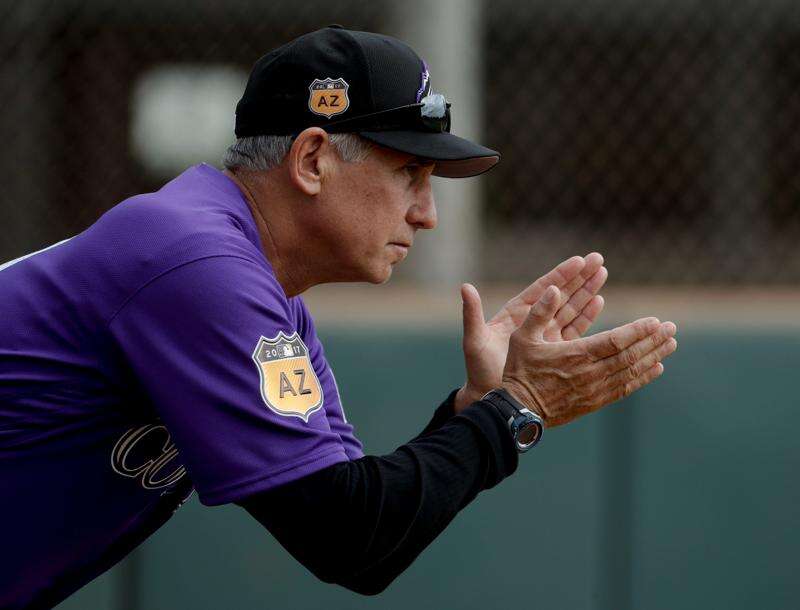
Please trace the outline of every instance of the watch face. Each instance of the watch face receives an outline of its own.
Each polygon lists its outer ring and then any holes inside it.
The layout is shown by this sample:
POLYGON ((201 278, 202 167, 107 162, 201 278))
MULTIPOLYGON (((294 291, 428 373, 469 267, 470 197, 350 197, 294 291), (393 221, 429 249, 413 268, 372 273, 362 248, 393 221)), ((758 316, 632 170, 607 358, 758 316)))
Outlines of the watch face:
POLYGON ((534 419, 532 415, 528 414, 527 416, 523 415, 514 422, 514 432, 515 442, 519 451, 526 451, 536 445, 542 437, 542 424, 536 419, 534 419))
POLYGON ((535 443, 539 439, 540 433, 539 425, 535 422, 531 422, 521 428, 517 439, 519 444, 525 446, 529 446, 535 443))

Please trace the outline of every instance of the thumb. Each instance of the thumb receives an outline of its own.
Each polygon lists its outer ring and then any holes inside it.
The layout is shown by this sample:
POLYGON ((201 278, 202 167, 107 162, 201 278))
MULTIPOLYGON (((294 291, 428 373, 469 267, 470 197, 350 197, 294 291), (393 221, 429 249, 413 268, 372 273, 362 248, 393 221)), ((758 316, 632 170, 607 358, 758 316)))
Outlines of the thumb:
POLYGON ((480 329, 485 324, 485 320, 480 296, 476 288, 470 284, 463 284, 461 287, 461 293, 463 308, 463 316, 464 338, 465 341, 474 336, 480 329))
POLYGON ((553 318, 560 304, 560 290, 555 286, 551 285, 545 291, 537 302, 532 306, 528 316, 522 326, 525 333, 530 334, 537 339, 542 339, 545 330, 548 324, 553 318))

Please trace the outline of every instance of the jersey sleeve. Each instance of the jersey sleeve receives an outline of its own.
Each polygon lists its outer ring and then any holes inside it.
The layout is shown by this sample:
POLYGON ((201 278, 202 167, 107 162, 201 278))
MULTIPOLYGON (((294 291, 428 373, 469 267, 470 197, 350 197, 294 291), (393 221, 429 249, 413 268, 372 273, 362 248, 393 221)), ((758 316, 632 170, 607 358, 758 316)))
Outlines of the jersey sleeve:
POLYGON ((362 444, 356 436, 352 424, 348 421, 342 404, 341 395, 332 369, 327 361, 323 347, 317 336, 313 319, 301 297, 297 297, 291 301, 295 312, 295 318, 298 322, 298 327, 306 344, 310 346, 312 361, 316 369, 320 374, 320 378, 324 386, 330 389, 331 396, 326 396, 325 407, 327 418, 332 431, 338 434, 341 440, 349 459, 354 460, 364 456, 362 444))
POLYGON ((168 430, 204 505, 231 503, 349 459, 340 434, 332 430, 324 407, 326 393, 312 362, 313 355, 296 328, 287 299, 276 279, 262 263, 232 256, 214 256, 188 263, 166 272, 138 290, 112 318, 109 327, 124 360, 168 430))

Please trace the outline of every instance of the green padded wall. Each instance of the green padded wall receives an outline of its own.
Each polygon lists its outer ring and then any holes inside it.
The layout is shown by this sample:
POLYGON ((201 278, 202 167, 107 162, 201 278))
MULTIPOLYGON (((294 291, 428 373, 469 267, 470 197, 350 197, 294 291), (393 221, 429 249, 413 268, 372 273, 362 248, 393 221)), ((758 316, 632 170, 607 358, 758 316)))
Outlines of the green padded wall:
MULTIPOLYGON (((547 433, 543 443, 524 458, 516 475, 469 506, 404 575, 379 597, 365 598, 315 580, 238 507, 205 508, 193 499, 125 563, 60 606, 63 610, 94 608, 116 610, 254 608, 327 609, 481 609, 523 604, 527 607, 572 609, 789 608, 800 598, 795 555, 800 546, 800 532, 794 523, 800 492, 797 484, 800 456, 796 439, 800 416, 795 396, 796 366, 800 359, 800 336, 718 332, 681 335, 679 351, 669 360, 666 376, 622 404, 547 433)), ((463 379, 458 335, 454 333, 339 331, 323 333, 327 352, 337 374, 345 408, 370 454, 390 451, 421 429, 440 399, 463 379)))

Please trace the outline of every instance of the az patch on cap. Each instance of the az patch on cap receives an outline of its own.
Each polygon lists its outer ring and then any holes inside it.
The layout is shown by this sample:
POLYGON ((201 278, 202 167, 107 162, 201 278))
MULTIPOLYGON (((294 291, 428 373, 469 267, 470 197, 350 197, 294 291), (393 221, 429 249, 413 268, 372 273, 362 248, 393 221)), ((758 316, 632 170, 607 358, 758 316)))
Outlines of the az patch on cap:
POLYGON ((289 336, 280 331, 277 336, 271 339, 261 337, 253 353, 253 358, 258 368, 261 382, 260 391, 266 406, 279 415, 299 417, 307 423, 311 415, 322 407, 323 397, 321 386, 310 360, 307 347, 296 332, 289 336))
POLYGON ((349 86, 347 82, 342 78, 334 79, 327 78, 323 79, 315 79, 309 86, 310 95, 308 104, 309 108, 313 113, 324 116, 328 118, 345 112, 349 106, 348 90, 349 86))

